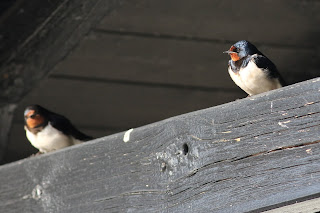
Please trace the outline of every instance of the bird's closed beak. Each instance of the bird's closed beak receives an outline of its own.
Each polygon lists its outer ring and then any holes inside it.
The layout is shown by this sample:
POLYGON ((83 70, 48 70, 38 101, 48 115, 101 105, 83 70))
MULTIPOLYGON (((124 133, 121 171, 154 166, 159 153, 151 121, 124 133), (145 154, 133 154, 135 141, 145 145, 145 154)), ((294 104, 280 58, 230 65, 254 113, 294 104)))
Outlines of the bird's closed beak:
POLYGON ((227 53, 228 54, 232 53, 236 53, 236 52, 228 50, 229 51, 225 51, 222 53, 227 53))

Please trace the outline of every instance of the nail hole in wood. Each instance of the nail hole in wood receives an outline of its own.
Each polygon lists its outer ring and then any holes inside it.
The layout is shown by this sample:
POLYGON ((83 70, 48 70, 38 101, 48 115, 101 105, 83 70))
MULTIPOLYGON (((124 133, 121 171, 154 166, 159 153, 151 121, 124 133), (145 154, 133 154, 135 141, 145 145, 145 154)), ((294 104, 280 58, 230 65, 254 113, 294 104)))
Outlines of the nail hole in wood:
POLYGON ((189 148, 187 144, 185 142, 183 145, 183 154, 186 155, 188 154, 189 150, 189 148))
POLYGON ((161 164, 161 170, 163 173, 166 169, 166 164, 167 163, 163 162, 161 164))

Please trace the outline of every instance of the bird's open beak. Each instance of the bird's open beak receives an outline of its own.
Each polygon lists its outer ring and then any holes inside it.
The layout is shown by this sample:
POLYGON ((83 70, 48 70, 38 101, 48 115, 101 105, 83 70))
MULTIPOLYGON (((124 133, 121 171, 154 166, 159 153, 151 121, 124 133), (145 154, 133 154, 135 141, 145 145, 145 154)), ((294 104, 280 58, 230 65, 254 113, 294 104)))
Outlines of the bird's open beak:
POLYGON ((223 53, 227 53, 228 54, 233 53, 237 53, 229 50, 228 51, 224 51, 223 53))

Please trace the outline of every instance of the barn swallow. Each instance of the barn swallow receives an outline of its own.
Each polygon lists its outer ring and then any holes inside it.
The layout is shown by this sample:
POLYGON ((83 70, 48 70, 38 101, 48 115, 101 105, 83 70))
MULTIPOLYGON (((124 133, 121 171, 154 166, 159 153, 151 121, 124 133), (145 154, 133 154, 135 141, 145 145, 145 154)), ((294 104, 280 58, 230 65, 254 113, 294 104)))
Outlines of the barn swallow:
POLYGON ((274 63, 258 50, 254 45, 247 41, 241 40, 232 45, 229 50, 224 52, 229 54, 231 58, 228 63, 228 71, 232 79, 238 87, 239 87, 243 90, 250 96, 265 92, 285 86, 286 84, 285 82, 279 73, 274 63))
POLYGON ((81 143, 85 141, 93 139, 93 138, 84 134, 77 130, 67 118, 63 116, 50 111, 38 105, 31 105, 26 108, 24 112, 25 127, 26 135, 28 139, 33 146, 38 149, 40 153, 45 153, 60 149, 77 144, 81 143))

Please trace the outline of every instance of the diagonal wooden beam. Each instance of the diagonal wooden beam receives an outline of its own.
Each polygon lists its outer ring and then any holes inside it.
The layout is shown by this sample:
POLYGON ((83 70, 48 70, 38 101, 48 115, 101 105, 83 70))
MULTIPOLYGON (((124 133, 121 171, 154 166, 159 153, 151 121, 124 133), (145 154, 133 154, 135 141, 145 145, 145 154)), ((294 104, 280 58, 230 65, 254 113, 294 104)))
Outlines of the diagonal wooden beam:
POLYGON ((318 197, 320 192, 320 78, 318 78, 276 90, 211 108, 185 114, 145 126, 102 138, 55 152, 5 165, 0 167, 0 182, 5 184, 0 184, 0 211, 13 212, 164 212, 241 212, 266 210, 318 197))

